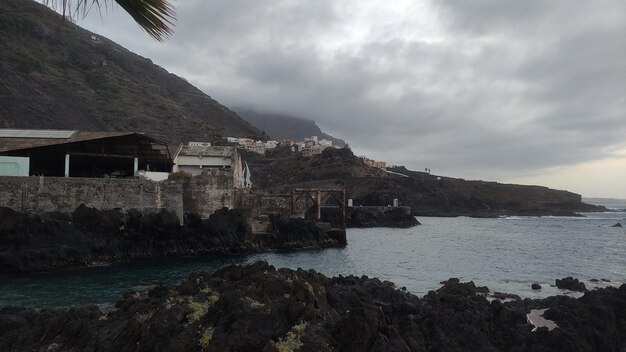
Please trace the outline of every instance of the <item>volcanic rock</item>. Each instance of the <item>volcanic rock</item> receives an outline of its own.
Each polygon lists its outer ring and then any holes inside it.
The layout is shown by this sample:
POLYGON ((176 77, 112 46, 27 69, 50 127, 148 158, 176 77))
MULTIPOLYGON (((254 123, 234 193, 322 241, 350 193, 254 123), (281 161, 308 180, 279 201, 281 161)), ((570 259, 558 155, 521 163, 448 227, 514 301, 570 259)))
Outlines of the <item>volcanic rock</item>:
POLYGON ((496 299, 503 300, 510 299, 514 300, 518 300, 521 299, 520 296, 515 294, 510 293, 496 292, 498 291, 494 292, 490 295, 490 296, 496 299))
MULTIPOLYGON (((180 286, 172 288, 156 287, 146 295, 134 294, 125 295, 111 312, 103 313, 96 307, 83 307, 66 310, 33 309, 10 307, 0 308, 0 350, 5 351, 242 351, 541 351, 623 351, 626 341, 626 286, 588 291, 580 300, 562 295, 541 300, 522 300, 511 302, 489 301, 482 295, 464 289, 431 291, 421 299, 377 279, 351 276, 328 278, 312 270, 276 269, 263 261, 245 267, 233 266, 221 269, 212 274, 202 273, 191 274, 180 286), (559 326, 551 331, 540 327, 535 333, 526 316, 533 309, 547 309, 543 316, 559 326)), ((471 288, 473 283, 454 283, 448 286, 471 288)))
POLYGON ((138 258, 239 253, 250 253, 273 249, 284 249, 345 246, 346 242, 345 231, 322 231, 314 223, 301 220, 282 220, 272 232, 260 235, 249 233, 246 212, 238 210, 219 209, 207 219, 200 219, 198 215, 188 214, 185 225, 180 225, 178 217, 174 213, 164 210, 157 213, 143 213, 132 209, 124 213, 117 210, 98 210, 81 205, 71 214, 53 213, 33 214, 14 211, 8 208, 0 208, 0 274, 22 273, 78 266, 90 266, 102 261, 109 263, 138 258))
POLYGON ((422 224, 411 214, 410 208, 402 207, 349 207, 347 210, 347 227, 356 228, 386 227, 393 228, 408 228, 422 224))
POLYGON ((573 291, 583 292, 587 291, 587 290, 584 283, 579 281, 578 279, 575 279, 571 277, 565 277, 567 278, 560 279, 556 279, 555 283, 557 288, 570 290, 573 291))

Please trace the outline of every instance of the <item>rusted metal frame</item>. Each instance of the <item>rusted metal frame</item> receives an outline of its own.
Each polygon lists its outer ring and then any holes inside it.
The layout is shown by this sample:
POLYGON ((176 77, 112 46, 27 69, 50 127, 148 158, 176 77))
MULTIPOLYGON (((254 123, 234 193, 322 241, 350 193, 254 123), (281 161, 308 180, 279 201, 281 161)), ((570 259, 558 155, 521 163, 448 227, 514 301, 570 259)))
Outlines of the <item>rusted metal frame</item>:
POLYGON ((321 192, 318 188, 318 190, 316 190, 316 218, 317 220, 321 220, 321 192))
POLYGON ((316 216, 317 220, 321 219, 321 206, 322 200, 325 200, 331 197, 339 203, 338 207, 339 209, 341 222, 340 227, 345 230, 346 217, 345 208, 345 188, 341 189, 293 189, 291 193, 291 214, 294 214, 297 202, 304 195, 311 199, 316 207, 316 216), (324 195, 322 199, 322 194, 324 195))
POLYGON ((340 190, 342 191, 332 191, 328 192, 328 193, 333 199, 337 201, 338 205, 341 224, 340 225, 342 229, 345 229, 345 220, 346 216, 345 211, 345 189, 340 190))

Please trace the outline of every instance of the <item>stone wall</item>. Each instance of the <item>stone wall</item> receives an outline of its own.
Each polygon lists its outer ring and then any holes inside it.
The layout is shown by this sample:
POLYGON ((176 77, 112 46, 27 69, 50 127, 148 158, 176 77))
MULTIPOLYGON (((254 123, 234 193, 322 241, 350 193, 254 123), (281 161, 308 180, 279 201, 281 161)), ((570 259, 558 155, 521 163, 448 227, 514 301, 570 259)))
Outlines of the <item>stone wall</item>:
POLYGON ((288 194, 273 194, 251 193, 249 190, 244 189, 237 191, 236 198, 236 202, 235 206, 238 208, 248 209, 253 217, 264 215, 279 214, 285 219, 291 217, 291 196, 288 194))
MULTIPOLYGON (((142 178, 114 179, 95 178, 31 177, 0 177, 0 205, 21 211, 42 212, 51 211, 72 212, 81 204, 99 209, 112 209, 116 208, 127 209, 133 208, 148 211, 152 211, 164 208, 174 212, 182 219, 185 212, 196 212, 203 218, 208 218, 215 210, 225 207, 232 209, 236 207, 235 197, 236 183, 233 168, 205 168, 202 174, 187 180, 170 181, 166 180, 157 182, 142 178)), ((272 205, 268 203, 263 206, 267 208, 279 208, 283 205, 272 205)), ((288 210, 289 203, 285 203, 288 210)))
POLYGON ((174 212, 182 219, 183 211, 183 182, 169 181, 157 182, 141 179, 70 178, 32 176, 34 177, 0 177, 0 205, 21 211, 42 212, 49 211, 72 212, 81 204, 99 209, 112 209, 117 208, 126 209, 133 208, 148 211, 165 208, 174 212))
POLYGON ((398 207, 390 206, 355 206, 353 207, 348 207, 346 208, 347 212, 349 212, 355 209, 359 209, 369 211, 375 213, 382 213, 386 212, 390 210, 396 210, 401 212, 407 215, 411 215, 411 207, 405 206, 396 206, 398 207))
POLYGON ((183 208, 184 212, 191 212, 198 213, 203 218, 208 218, 215 210, 226 207, 231 209, 235 207, 235 180, 233 176, 233 170, 229 168, 204 168, 203 173, 184 183, 183 190, 183 208))
MULTIPOLYGON (((311 218, 314 214, 305 215, 307 208, 304 202, 297 202, 297 209, 291 210, 291 194, 255 194, 246 189, 236 189, 232 169, 205 169, 204 173, 189 180, 165 181, 157 182, 140 178, 118 179, 90 178, 35 177, 0 177, 0 205, 21 211, 40 212, 58 211, 63 212, 72 212, 81 204, 98 209, 137 209, 148 212, 165 208, 176 213, 181 222, 185 212, 195 212, 203 218, 208 218, 216 210, 224 207, 249 209, 254 218, 262 215, 279 214, 285 219, 290 217, 311 218)), ((346 216, 351 219, 353 227, 388 226, 399 227, 412 225, 411 221, 415 221, 409 207, 348 207, 346 216)), ((337 227, 342 227, 341 214, 336 207, 326 207, 321 208, 322 220, 330 223, 337 227)))

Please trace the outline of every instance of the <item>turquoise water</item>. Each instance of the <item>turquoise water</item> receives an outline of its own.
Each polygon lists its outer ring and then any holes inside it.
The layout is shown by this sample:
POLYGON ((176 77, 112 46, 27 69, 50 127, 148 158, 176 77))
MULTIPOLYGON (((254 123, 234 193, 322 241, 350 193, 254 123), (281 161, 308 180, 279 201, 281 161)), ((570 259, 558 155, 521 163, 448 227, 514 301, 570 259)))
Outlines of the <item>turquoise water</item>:
POLYGON ((516 293, 524 297, 541 297, 564 292, 549 286, 557 278, 573 276, 583 280, 589 286, 593 287, 592 279, 609 279, 614 286, 626 281, 626 227, 618 228, 609 227, 617 222, 626 223, 626 212, 586 214, 587 218, 553 217, 515 217, 495 219, 454 218, 418 218, 423 225, 409 229, 348 229, 348 247, 340 249, 310 250, 291 252, 272 252, 247 256, 182 258, 150 260, 92 268, 85 268, 17 277, 0 277, 0 305, 22 305, 40 307, 63 307, 79 304, 98 304, 105 308, 109 307, 127 290, 146 291, 158 283, 177 284, 191 272, 202 270, 211 271, 229 264, 244 264, 263 259, 278 267, 315 269, 327 275, 349 274, 364 275, 392 281, 420 296, 439 287, 439 282, 450 277, 472 280, 493 290, 516 293), (541 292, 534 292, 528 287, 534 281, 544 286, 541 292))

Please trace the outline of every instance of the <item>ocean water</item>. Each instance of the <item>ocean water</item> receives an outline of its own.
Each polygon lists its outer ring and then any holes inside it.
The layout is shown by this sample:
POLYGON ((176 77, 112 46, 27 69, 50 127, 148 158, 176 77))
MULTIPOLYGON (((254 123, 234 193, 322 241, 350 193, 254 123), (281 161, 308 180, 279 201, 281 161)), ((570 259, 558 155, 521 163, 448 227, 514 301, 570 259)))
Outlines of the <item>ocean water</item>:
POLYGON ((278 267, 314 269, 328 275, 365 275, 391 281, 419 296, 438 288, 440 281, 453 277, 487 286, 493 291, 516 293, 523 297, 539 298, 556 294, 575 294, 552 287, 555 279, 572 276, 583 280, 588 287, 603 286, 608 283, 593 283, 591 279, 609 279, 612 286, 626 282, 626 227, 615 228, 610 225, 620 222, 626 226, 626 212, 587 213, 585 218, 571 217, 513 217, 493 219, 420 217, 421 226, 408 229, 394 229, 380 228, 348 230, 348 246, 340 249, 281 251, 244 256, 175 258, 137 261, 92 268, 84 268, 15 277, 0 277, 0 306, 17 305, 36 307, 64 307, 81 304, 96 304, 106 309, 111 308, 124 291, 133 290, 144 292, 158 283, 176 285, 189 273, 202 270, 212 271, 229 264, 244 264, 263 259, 278 267), (541 291, 532 291, 529 285, 536 281, 544 287, 541 291))

